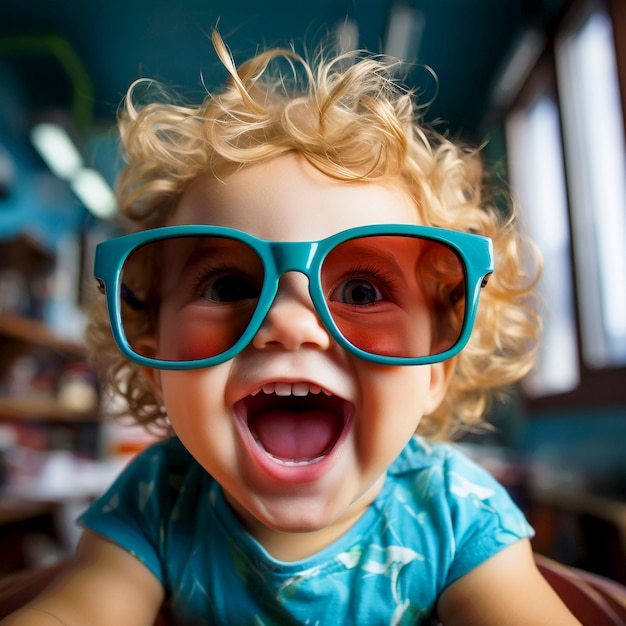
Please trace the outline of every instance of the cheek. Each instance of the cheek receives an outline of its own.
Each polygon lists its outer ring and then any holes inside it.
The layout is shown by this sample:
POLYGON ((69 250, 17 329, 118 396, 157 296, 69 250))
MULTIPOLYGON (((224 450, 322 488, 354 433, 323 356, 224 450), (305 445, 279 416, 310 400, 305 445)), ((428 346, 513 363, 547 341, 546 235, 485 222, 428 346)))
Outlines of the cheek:
POLYGON ((185 447, 201 466, 228 490, 236 487, 239 470, 236 437, 233 419, 224 399, 224 392, 229 369, 225 363, 209 369, 176 372, 163 370, 162 375, 163 396, 172 428, 185 447))
POLYGON ((214 319, 208 320, 196 310, 180 312, 176 314, 163 306, 160 315, 160 322, 158 348, 158 358, 168 361, 198 360, 222 354, 233 346, 243 333, 249 320, 249 315, 244 319, 239 316, 232 316, 228 319, 214 319))
POLYGON ((430 366, 380 366, 367 364, 367 374, 361 377, 361 392, 364 398, 370 396, 372 400, 378 403, 378 410, 385 412, 387 406, 391 410, 397 410, 401 407, 406 407, 414 414, 418 412, 414 419, 419 419, 421 410, 423 410, 429 395, 431 379, 430 366))
POLYGON ((224 401, 225 380, 227 376, 227 369, 224 365, 206 369, 180 371, 162 370, 161 375, 161 386, 163 399, 172 428, 185 444, 195 440, 198 446, 211 446, 225 436, 225 432, 231 424, 224 401))
POLYGON ((397 456, 415 432, 423 415, 429 397, 430 377, 430 368, 426 366, 382 367, 370 368, 367 376, 361 379, 361 413, 362 419, 358 421, 358 435, 359 447, 363 455, 370 455, 383 458, 390 462, 397 456))

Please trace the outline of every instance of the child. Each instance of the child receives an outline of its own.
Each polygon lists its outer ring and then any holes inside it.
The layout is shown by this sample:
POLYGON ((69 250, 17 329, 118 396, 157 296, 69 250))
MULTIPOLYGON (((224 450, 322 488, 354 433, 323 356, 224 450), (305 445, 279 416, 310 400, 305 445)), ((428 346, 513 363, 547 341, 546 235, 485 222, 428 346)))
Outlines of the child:
POLYGON ((71 568, 46 593, 2 624, 150 625, 164 604, 173 623, 186 625, 417 624, 436 618, 446 625, 577 624, 534 567, 529 526, 501 486, 444 439, 481 420, 489 389, 519 379, 531 365, 539 326, 532 293, 534 278, 521 267, 529 252, 510 217, 484 205, 475 157, 419 125, 411 95, 395 85, 386 62, 354 53, 310 65, 292 51, 268 50, 237 69, 217 33, 213 43, 231 78, 223 90, 196 108, 165 103, 135 105, 132 88, 119 126, 128 161, 117 189, 120 208, 138 232, 102 244, 97 251, 96 275, 106 296, 111 327, 101 298, 90 329, 91 347, 108 378, 141 424, 165 424, 174 434, 142 453, 81 519, 85 531, 71 568), (280 61, 287 61, 292 81, 271 71, 280 61))

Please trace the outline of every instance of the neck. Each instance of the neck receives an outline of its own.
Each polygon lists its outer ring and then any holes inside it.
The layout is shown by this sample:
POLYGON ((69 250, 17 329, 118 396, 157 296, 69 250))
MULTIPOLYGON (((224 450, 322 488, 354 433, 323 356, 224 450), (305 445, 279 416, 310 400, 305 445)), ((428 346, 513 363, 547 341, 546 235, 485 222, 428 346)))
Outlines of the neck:
POLYGON ((251 515, 225 492, 225 498, 243 525, 250 534, 268 553, 274 559, 285 562, 293 562, 305 559, 318 553, 338 540, 358 522, 368 509, 382 488, 385 480, 384 474, 336 520, 319 530, 296 532, 288 532, 267 526, 251 515))

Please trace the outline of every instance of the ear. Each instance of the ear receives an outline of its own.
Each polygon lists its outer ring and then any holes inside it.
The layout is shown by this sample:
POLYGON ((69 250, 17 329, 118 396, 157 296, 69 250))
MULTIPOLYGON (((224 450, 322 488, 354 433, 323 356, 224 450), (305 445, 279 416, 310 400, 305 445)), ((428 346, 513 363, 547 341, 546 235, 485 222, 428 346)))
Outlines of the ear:
POLYGON ((441 362, 430 365, 431 371, 431 376, 428 399, 425 405, 425 415, 433 413, 440 405, 446 393, 456 366, 456 357, 441 362))

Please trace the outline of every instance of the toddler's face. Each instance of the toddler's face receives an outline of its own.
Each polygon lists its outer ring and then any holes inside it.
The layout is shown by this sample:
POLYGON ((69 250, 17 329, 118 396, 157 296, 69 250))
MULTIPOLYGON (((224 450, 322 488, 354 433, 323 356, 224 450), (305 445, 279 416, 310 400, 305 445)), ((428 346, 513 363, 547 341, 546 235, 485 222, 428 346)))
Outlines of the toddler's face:
MULTIPOLYGON (((311 543, 306 542, 312 552, 331 542, 368 507, 382 486, 386 470, 412 436, 422 416, 435 409, 444 394, 452 366, 450 362, 426 366, 391 367, 372 364, 352 356, 338 346, 318 319, 307 290, 307 279, 301 274, 288 273, 282 278, 278 294, 264 322, 251 344, 232 360, 204 370, 150 372, 163 398, 173 429, 196 459, 223 487, 227 498, 250 531, 272 551, 272 533, 310 532, 311 543)), ((314 241, 352 227, 383 223, 418 224, 418 214, 413 202, 399 183, 344 183, 324 176, 297 155, 288 155, 245 168, 219 182, 209 174, 194 181, 182 197, 171 224, 209 224, 237 228, 264 239, 280 241, 314 241)), ((166 343, 177 311, 165 301, 161 306, 155 352, 166 343)), ((298 558, 304 554, 277 552, 282 558, 298 558)))

